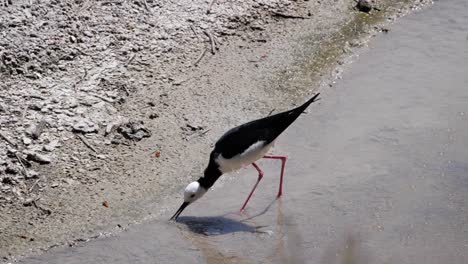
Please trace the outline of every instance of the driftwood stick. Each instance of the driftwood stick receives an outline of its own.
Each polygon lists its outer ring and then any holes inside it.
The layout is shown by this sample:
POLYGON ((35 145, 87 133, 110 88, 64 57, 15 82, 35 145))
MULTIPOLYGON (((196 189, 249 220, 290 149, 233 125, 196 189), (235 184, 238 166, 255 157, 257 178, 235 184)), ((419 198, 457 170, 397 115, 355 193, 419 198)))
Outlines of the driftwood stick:
POLYGON ((205 55, 207 51, 207 49, 203 49, 202 53, 200 55, 194 63, 193 66, 197 66, 198 64, 202 59, 205 55))
POLYGON ((211 47, 211 52, 214 56, 215 52, 215 44, 213 36, 211 35, 212 34, 206 31, 203 31, 206 36, 207 34, 207 36, 209 39, 211 47))
POLYGON ((213 37, 215 46, 216 51, 217 50, 219 50, 219 42, 217 38, 218 37, 213 37))
POLYGON ((99 152, 90 144, 89 143, 82 135, 78 134, 77 133, 78 138, 89 148, 96 153, 99 152))
POLYGON ((37 185, 39 183, 40 179, 41 178, 37 179, 29 189, 28 192, 31 193, 37 185))
POLYGON ((9 138, 0 131, 0 137, 4 139, 7 143, 16 148, 17 148, 17 145, 12 142, 9 138))
POLYGON ((191 26, 190 24, 190 28, 198 40, 199 38, 200 40, 200 38, 195 29, 192 24, 191 26))

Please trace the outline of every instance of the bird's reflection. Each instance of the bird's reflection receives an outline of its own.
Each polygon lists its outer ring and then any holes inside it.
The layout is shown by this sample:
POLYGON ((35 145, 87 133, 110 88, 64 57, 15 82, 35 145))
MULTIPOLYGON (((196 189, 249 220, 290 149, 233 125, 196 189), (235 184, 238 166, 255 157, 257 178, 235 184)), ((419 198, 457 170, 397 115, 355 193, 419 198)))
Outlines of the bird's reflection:
POLYGON ((178 223, 184 225, 192 232, 208 236, 213 236, 222 235, 226 234, 239 232, 256 233, 264 233, 258 229, 263 226, 256 226, 250 225, 244 222, 241 222, 235 219, 228 218, 224 216, 206 217, 182 216, 178 218, 178 223))

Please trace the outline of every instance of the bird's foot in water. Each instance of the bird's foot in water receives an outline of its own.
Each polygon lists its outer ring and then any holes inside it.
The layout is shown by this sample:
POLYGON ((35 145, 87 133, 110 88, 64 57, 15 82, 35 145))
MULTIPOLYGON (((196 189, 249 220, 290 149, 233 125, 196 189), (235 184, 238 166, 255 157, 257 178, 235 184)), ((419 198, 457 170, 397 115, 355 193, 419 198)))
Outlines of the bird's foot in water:
POLYGON ((233 213, 229 213, 231 214, 239 217, 246 216, 246 212, 245 211, 247 210, 243 209, 240 209, 242 210, 231 212, 233 213))

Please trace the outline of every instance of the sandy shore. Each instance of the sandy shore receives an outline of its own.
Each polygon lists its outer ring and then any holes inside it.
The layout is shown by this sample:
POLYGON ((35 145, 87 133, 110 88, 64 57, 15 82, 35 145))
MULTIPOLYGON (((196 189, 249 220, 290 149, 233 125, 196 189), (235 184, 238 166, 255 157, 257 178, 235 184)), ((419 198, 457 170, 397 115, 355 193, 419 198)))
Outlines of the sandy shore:
POLYGON ((227 129, 242 122, 290 107, 307 97, 320 86, 333 85, 333 80, 340 76, 340 65, 349 62, 354 50, 365 44, 371 35, 386 31, 385 24, 417 7, 410 1, 378 1, 370 14, 357 11, 353 1, 252 1, 237 2, 217 1, 210 7, 210 1, 106 1, 94 3, 90 1, 5 2, 0 10, 0 27, 3 37, 0 41, 0 133, 0 255, 6 261, 61 245, 71 245, 123 229, 130 224, 143 221, 162 211, 160 200, 178 198, 180 188, 202 173, 212 144, 227 129))

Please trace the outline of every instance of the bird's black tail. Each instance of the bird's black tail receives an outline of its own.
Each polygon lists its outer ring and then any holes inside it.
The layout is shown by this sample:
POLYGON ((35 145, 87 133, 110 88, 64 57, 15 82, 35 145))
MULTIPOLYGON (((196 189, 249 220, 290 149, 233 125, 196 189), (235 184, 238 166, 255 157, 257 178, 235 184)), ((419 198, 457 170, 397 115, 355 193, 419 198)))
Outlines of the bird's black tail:
POLYGON ((317 97, 321 94, 319 93, 318 93, 315 95, 310 99, 302 105, 292 110, 292 111, 297 112, 295 111, 300 111, 301 113, 312 103, 321 99, 317 97))

